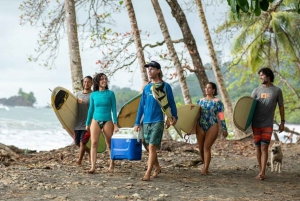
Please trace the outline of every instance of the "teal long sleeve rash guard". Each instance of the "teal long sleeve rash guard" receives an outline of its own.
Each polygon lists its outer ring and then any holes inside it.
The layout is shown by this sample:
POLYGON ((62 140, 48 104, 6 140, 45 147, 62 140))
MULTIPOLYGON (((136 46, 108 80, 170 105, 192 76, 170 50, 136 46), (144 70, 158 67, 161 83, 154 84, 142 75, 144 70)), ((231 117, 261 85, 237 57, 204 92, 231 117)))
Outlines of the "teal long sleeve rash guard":
POLYGON ((87 119, 86 124, 88 127, 91 123, 92 119, 96 120, 97 121, 111 121, 113 115, 113 124, 117 124, 116 100, 114 92, 109 90, 106 90, 102 91, 93 91, 90 97, 90 101, 87 119))

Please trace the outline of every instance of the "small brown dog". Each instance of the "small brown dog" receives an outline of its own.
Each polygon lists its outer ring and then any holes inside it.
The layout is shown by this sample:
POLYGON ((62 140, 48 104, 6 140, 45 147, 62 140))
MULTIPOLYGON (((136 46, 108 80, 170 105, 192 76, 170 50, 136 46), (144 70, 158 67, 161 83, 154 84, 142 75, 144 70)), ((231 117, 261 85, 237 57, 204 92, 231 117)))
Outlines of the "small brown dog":
POLYGON ((271 149, 271 172, 275 171, 274 170, 274 167, 276 161, 275 173, 276 172, 281 173, 281 171, 283 156, 281 146, 281 142, 279 141, 275 141, 272 146, 271 149))

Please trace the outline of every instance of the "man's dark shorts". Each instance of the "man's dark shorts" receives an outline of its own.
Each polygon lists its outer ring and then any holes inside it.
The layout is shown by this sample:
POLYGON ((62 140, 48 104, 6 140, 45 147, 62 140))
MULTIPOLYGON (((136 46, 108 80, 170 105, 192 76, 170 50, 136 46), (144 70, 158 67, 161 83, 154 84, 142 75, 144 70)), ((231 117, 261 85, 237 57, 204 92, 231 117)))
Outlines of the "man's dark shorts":
POLYGON ((90 132, 89 132, 85 130, 75 130, 75 143, 78 147, 79 146, 81 141, 84 145, 85 144, 89 141, 90 136, 90 132))
POLYGON ((144 124, 143 127, 143 134, 145 141, 147 145, 152 144, 159 148, 160 148, 162 138, 163 134, 164 126, 164 122, 158 122, 156 123, 144 124))

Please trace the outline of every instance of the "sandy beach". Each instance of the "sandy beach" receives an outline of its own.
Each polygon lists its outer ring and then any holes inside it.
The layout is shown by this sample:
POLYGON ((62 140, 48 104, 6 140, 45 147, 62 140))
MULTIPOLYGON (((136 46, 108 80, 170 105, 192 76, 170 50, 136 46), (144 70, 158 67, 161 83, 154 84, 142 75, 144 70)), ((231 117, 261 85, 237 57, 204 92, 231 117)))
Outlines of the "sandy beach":
POLYGON ((300 176, 300 149, 298 144, 286 144, 282 146, 284 156, 282 173, 271 172, 268 167, 265 181, 254 179, 258 172, 255 155, 255 148, 250 137, 241 141, 217 140, 213 147, 212 160, 210 168, 210 174, 206 176, 201 175, 200 171, 202 167, 196 145, 179 142, 165 141, 158 155, 163 172, 148 182, 140 180, 146 170, 147 152, 143 152, 142 161, 116 160, 115 172, 110 174, 107 170, 109 157, 107 153, 98 154, 96 174, 86 174, 89 167, 87 156, 81 166, 77 166, 75 162, 78 154, 78 148, 74 146, 68 146, 64 148, 37 153, 23 150, 12 147, 21 157, 15 161, 2 158, 0 164, 0 200, 120 200, 238 200, 299 200, 300 194, 299 188, 300 176))

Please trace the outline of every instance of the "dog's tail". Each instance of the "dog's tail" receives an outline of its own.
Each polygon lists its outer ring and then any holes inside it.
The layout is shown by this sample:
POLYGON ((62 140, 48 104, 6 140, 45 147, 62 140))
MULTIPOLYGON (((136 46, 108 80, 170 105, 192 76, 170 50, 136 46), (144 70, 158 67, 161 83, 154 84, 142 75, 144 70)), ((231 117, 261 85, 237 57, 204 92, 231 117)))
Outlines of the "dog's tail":
POLYGON ((274 134, 275 141, 280 141, 278 136, 277 133, 277 132, 272 133, 274 134))

